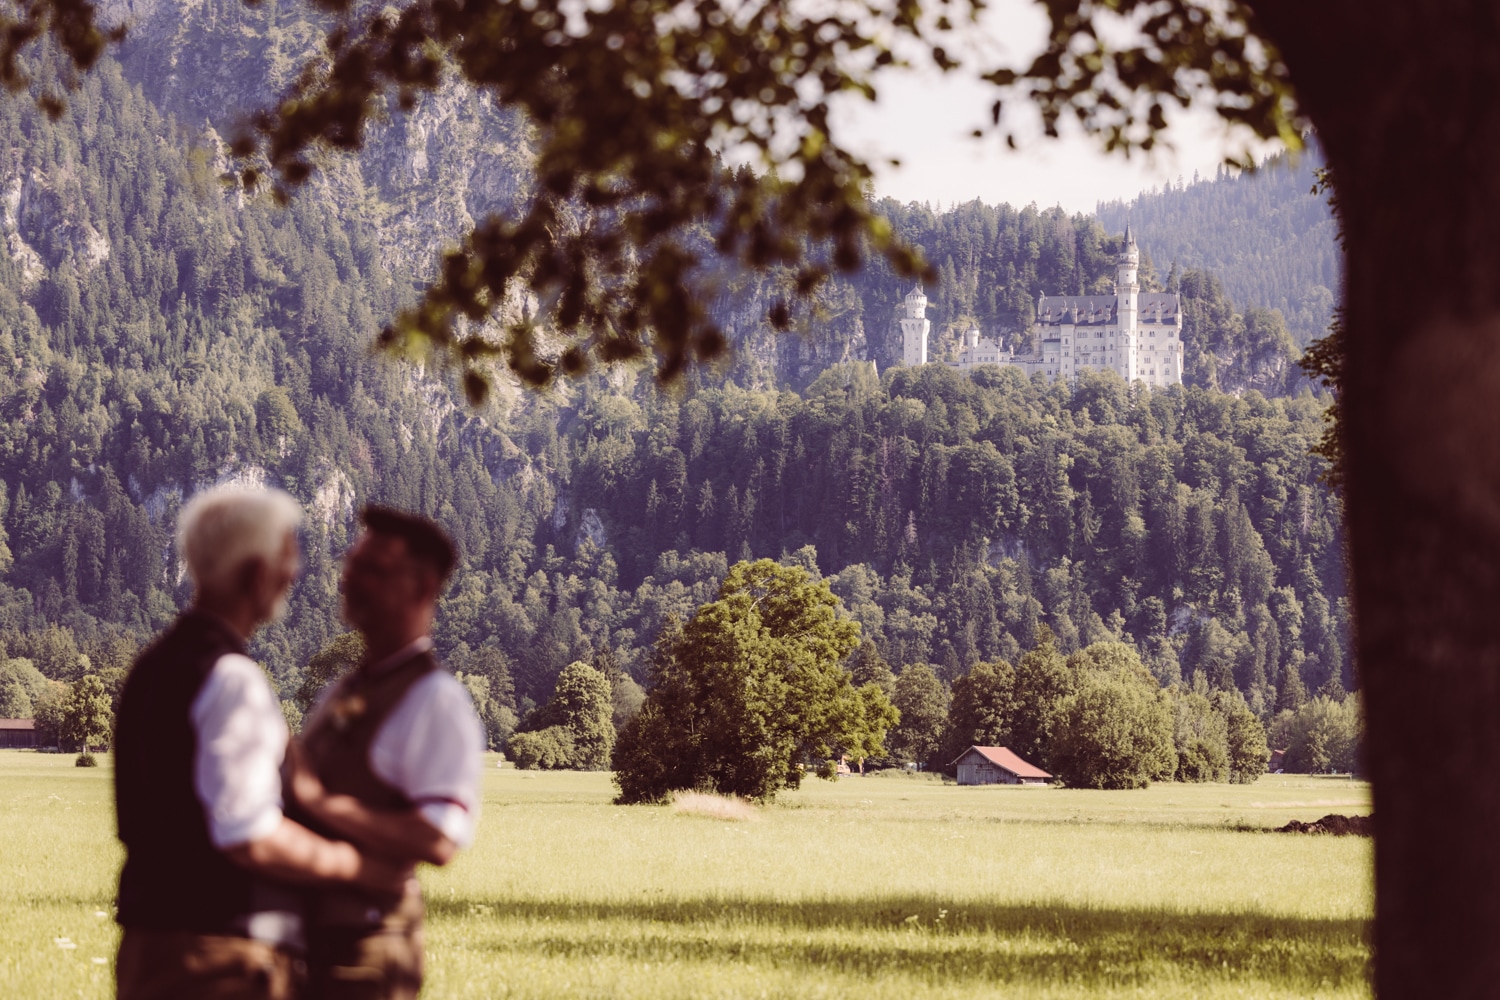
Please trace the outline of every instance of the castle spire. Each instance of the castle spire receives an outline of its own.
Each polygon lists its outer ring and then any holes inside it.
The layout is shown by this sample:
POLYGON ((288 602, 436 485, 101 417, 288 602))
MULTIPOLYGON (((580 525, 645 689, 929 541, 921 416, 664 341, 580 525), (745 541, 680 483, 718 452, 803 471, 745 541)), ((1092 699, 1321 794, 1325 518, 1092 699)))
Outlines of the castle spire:
POLYGON ((1127 247, 1135 245, 1135 239, 1133 235, 1132 228, 1128 220, 1125 235, 1125 243, 1127 247))

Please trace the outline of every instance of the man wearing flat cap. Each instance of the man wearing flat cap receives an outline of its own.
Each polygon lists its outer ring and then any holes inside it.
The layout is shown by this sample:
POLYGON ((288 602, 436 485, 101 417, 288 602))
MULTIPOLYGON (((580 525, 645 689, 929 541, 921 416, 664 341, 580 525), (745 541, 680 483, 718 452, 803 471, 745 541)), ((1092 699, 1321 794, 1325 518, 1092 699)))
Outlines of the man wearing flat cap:
MULTIPOLYGON (((343 617, 364 636, 365 655, 358 665, 323 697, 289 756, 288 785, 298 818, 327 836, 341 837, 398 865, 422 862, 443 865, 472 840, 477 814, 484 742, 482 726, 465 689, 437 661, 429 635, 438 599, 457 558, 454 545, 431 520, 388 508, 368 507, 361 516, 365 528, 346 557, 342 581, 343 617)), ((415 999, 422 981, 422 900, 414 879, 402 893, 384 893, 355 887, 318 890, 307 905, 309 994, 331 1000, 351 998, 415 999)))

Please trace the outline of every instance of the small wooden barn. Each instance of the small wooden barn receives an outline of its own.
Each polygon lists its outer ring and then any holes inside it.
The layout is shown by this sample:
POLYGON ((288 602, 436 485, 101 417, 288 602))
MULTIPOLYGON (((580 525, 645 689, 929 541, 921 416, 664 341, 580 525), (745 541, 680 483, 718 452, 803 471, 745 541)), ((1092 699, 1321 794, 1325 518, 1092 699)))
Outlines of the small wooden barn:
POLYGON ((21 747, 28 748, 37 746, 37 736, 34 719, 0 719, 0 748, 14 748, 21 747))
POLYGON ((949 765, 957 768, 958 785, 1019 784, 1047 784, 1053 776, 1029 763, 1007 748, 997 747, 972 746, 949 765))

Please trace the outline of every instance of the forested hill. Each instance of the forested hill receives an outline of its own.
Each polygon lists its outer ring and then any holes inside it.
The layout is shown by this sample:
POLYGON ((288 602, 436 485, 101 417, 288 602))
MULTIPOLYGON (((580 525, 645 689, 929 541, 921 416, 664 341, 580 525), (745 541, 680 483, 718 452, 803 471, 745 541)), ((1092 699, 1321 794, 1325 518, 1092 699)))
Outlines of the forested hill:
POLYGON ((1325 334, 1339 294, 1341 267, 1335 224, 1325 196, 1311 194, 1320 160, 1314 148, 1295 160, 1284 155, 1270 158, 1252 173, 1220 169, 1217 176, 1142 194, 1129 202, 1100 203, 1096 214, 1109 231, 1122 231, 1128 220, 1160 268, 1202 269, 1218 275, 1235 306, 1280 309, 1299 346, 1325 334))
MULTIPOLYGON (((1048 623, 1066 649, 1110 635, 1132 640, 1164 680, 1201 673, 1209 683, 1242 688, 1262 712, 1305 689, 1349 683, 1338 501, 1320 484, 1306 445, 1321 432, 1321 405, 1309 395, 1225 394, 1202 385, 1151 394, 1106 377, 1058 387, 992 369, 968 377, 934 364, 918 371, 836 364, 792 392, 774 378, 725 383, 705 375, 678 397, 659 394, 628 371, 560 387, 543 397, 502 390, 481 412, 464 408, 442 380, 370 355, 370 334, 413 287, 390 259, 379 192, 346 199, 350 187, 312 188, 284 210, 222 188, 216 135, 166 116, 111 62, 92 71, 57 122, 20 100, 0 104, 0 529, 0 645, 56 680, 118 671, 189 595, 169 543, 178 505, 197 488, 228 480, 281 484, 308 506, 307 569, 286 620, 260 634, 255 649, 290 697, 308 660, 337 635, 335 554, 346 544, 358 505, 375 500, 426 512, 450 527, 465 555, 438 624, 443 653, 519 710, 544 699, 565 663, 604 656, 637 675, 663 621, 708 600, 729 562, 746 555, 794 558, 823 572, 893 666, 930 661, 950 680, 980 660, 1015 656, 1048 623)), ((1082 229, 1058 213, 1017 212, 993 233, 1027 235, 1039 261, 1056 251, 1060 280, 1095 281, 1106 251, 1067 258, 1082 229)), ((0 677, 0 715, 26 708, 0 677)))
MULTIPOLYGON (((421 96, 408 113, 391 106, 388 122, 373 129, 358 154, 327 160, 317 182, 299 194, 366 228, 374 257, 397 274, 430 275, 436 250, 460 237, 477 218, 514 209, 531 189, 529 132, 515 117, 459 86, 421 96)), ((1105 214, 1106 226, 1088 215, 972 203, 944 211, 887 201, 879 206, 900 238, 923 249, 943 279, 930 294, 934 358, 945 358, 971 323, 1017 347, 1023 344, 1039 295, 1110 291, 1124 220, 1105 214)), ((320 35, 305 5, 245 4, 237 0, 131 0, 131 30, 120 54, 125 79, 138 86, 160 114, 200 132, 206 124, 227 138, 244 114, 271 101, 302 61, 316 53, 320 35)), ((1304 315, 1293 288, 1304 262, 1279 258, 1258 236, 1254 246, 1207 254, 1178 252, 1182 238, 1203 246, 1207 228, 1203 218, 1148 220, 1137 226, 1148 263, 1143 274, 1149 289, 1171 284, 1171 261, 1181 260, 1177 284, 1198 306, 1187 311, 1187 381, 1237 392, 1253 387, 1267 394, 1295 393, 1303 383, 1290 363, 1297 349, 1270 312, 1256 315, 1253 308, 1278 306, 1289 316, 1304 315), (1219 290, 1211 273, 1233 265, 1237 277, 1219 290), (1262 283, 1247 295, 1245 274, 1262 283)), ((796 337, 780 336, 766 320, 773 302, 788 294, 792 276, 780 272, 724 274, 710 310, 737 349, 727 377, 752 388, 803 387, 832 364, 873 359, 884 370, 902 357, 894 308, 911 287, 877 261, 867 270, 830 281, 796 337)), ((1253 229, 1260 217, 1285 218, 1303 192, 1261 185, 1256 203, 1216 204, 1214 209, 1253 229)))

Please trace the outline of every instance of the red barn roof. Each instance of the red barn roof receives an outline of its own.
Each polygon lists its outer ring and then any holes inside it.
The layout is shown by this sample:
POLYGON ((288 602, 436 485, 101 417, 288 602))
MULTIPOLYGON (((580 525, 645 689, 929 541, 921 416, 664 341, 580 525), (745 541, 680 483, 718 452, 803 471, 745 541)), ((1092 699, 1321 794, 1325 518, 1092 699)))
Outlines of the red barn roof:
POLYGON ((0 730, 19 730, 26 731, 35 729, 35 719, 0 719, 0 730))
POLYGON ((965 755, 971 751, 976 751, 992 763, 1022 778, 1052 779, 1052 775, 1025 761, 1006 747, 973 746, 948 766, 953 766, 965 755))

